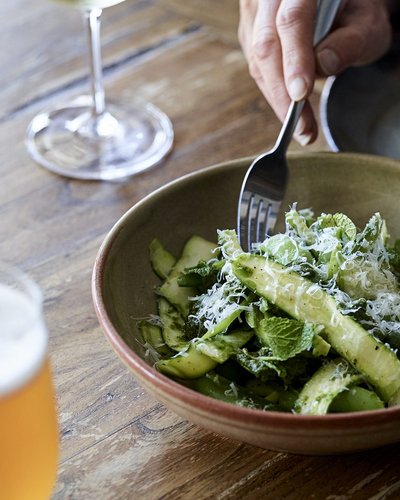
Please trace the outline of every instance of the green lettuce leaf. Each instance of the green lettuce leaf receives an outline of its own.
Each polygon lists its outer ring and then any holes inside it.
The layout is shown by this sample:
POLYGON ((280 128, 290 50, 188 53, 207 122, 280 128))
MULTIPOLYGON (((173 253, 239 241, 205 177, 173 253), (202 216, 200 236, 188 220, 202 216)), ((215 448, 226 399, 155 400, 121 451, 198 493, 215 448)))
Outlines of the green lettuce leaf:
POLYGON ((263 318, 260 323, 257 334, 262 344, 270 348, 272 357, 282 361, 292 358, 304 351, 308 351, 312 349, 313 339, 316 332, 316 326, 310 323, 306 323, 294 319, 278 317, 263 318))
POLYGON ((285 234, 277 234, 265 240, 260 246, 260 251, 270 256, 279 263, 286 266, 301 259, 308 261, 312 261, 313 258, 310 252, 304 249, 291 237, 285 234))
POLYGON ((333 227, 337 228, 337 238, 344 242, 354 240, 357 234, 357 229, 355 225, 351 219, 343 213, 337 213, 333 214, 322 214, 317 220, 319 227, 323 229, 329 227, 333 227))

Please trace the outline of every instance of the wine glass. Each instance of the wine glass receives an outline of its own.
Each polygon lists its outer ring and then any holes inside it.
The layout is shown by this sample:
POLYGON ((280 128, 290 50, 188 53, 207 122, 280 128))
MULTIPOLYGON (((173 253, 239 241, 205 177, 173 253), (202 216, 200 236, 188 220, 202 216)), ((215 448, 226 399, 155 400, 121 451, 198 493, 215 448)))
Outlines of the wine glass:
POLYGON ((131 101, 127 99, 106 101, 103 83, 100 38, 100 21, 102 9, 120 3, 125 0, 59 0, 79 8, 82 12, 88 36, 91 94, 75 98, 71 101, 40 112, 29 124, 26 136, 26 143, 29 153, 35 161, 44 167, 56 173, 73 178, 99 180, 118 180, 143 171, 159 163, 170 150, 173 143, 173 130, 171 122, 167 116, 151 103, 131 101))

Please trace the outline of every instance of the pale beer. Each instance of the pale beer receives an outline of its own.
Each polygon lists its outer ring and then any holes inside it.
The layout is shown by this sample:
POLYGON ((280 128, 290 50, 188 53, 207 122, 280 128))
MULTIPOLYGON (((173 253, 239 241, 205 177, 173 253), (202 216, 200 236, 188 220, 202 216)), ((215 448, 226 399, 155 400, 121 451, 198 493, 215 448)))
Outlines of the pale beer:
POLYGON ((43 500, 50 497, 56 479, 58 451, 58 433, 55 400, 47 352, 47 331, 43 320, 39 292, 35 285, 19 275, 12 276, 19 283, 19 289, 11 286, 10 271, 0 267, 0 497, 9 500, 43 500))

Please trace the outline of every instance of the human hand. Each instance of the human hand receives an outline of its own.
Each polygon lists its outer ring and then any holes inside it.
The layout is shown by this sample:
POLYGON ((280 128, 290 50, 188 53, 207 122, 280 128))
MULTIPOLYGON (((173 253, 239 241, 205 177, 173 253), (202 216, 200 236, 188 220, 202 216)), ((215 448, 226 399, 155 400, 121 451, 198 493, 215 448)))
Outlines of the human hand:
MULTIPOLYGON (((317 76, 327 76, 336 74, 351 66, 367 64, 377 59, 387 51, 391 42, 391 27, 389 19, 389 0, 343 0, 331 32, 313 49, 314 22, 316 14, 316 0, 240 0, 239 40, 248 63, 250 73, 279 119, 283 121, 291 100, 307 99, 311 93, 317 76)), ((312 108, 307 100, 295 132, 294 137, 300 144, 305 145, 314 141, 318 133, 317 123, 312 108)))

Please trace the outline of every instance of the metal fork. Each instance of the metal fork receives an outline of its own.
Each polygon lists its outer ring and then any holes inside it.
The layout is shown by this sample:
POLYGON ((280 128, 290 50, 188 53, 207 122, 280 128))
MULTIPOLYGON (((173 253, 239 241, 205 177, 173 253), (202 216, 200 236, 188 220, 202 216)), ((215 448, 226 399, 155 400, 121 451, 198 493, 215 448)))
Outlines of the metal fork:
MULTIPOLYGON (((278 217, 288 180, 289 172, 286 159, 286 152, 292 138, 293 133, 304 106, 304 101, 292 101, 289 108, 278 138, 272 150, 262 154, 255 159, 245 174, 239 198, 237 222, 237 232, 242 248, 246 251, 250 251, 254 243, 260 242, 268 235, 272 234, 278 217)), ((313 42, 314 47, 323 39, 330 30, 340 4, 340 0, 317 0, 317 14, 313 42)))

